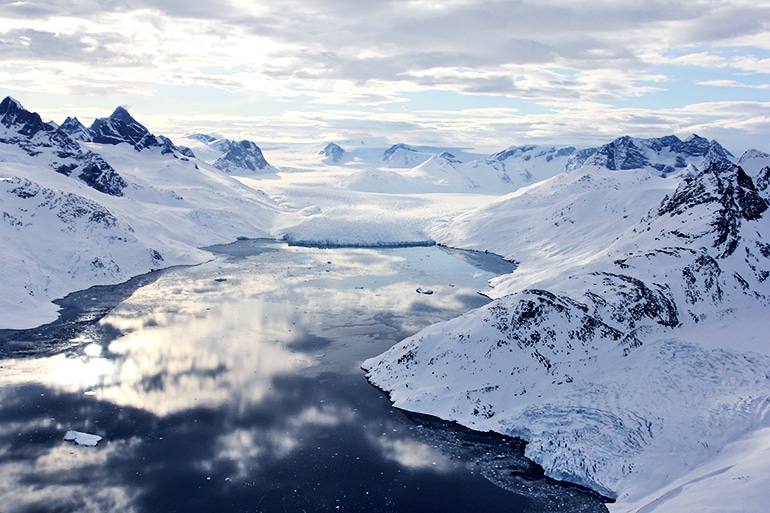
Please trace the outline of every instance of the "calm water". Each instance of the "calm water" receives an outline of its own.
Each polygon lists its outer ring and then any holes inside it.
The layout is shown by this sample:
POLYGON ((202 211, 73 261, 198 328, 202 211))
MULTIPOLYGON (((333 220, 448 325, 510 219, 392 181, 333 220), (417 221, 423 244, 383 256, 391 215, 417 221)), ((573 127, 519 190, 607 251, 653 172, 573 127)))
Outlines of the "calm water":
POLYGON ((452 317, 487 302, 479 293, 493 275, 510 271, 510 264, 484 254, 453 252, 436 247, 389 249, 321 249, 292 247, 269 241, 245 241, 215 248, 217 258, 201 266, 167 270, 120 287, 90 289, 66 299, 64 320, 39 330, 0 333, 5 358, 0 363, 0 512, 92 512, 469 511, 605 511, 600 498, 582 489, 543 478, 536 466, 525 460, 521 442, 496 435, 475 433, 437 419, 394 410, 383 393, 367 383, 359 364, 429 324, 452 317), (80 447, 62 439, 70 428, 105 437, 96 447, 80 447), (433 294, 417 294, 416 288, 431 289, 433 294))

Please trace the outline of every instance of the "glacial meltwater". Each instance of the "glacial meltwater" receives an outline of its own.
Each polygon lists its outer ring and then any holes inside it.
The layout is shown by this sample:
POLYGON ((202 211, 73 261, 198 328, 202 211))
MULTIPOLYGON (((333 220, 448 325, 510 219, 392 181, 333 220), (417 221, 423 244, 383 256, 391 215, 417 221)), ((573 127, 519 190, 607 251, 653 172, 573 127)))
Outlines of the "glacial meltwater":
POLYGON ((384 512, 548 512, 605 511, 602 498, 585 489, 543 477, 540 468, 523 457, 523 442, 498 435, 477 433, 445 421, 392 408, 385 394, 368 384, 359 364, 430 324, 451 318, 488 302, 482 294, 491 276, 512 270, 512 265, 494 256, 429 247, 371 249, 291 247, 274 241, 249 240, 213 248, 210 263, 155 272, 116 287, 95 287, 63 299, 61 320, 35 330, 0 331, 0 510, 4 512, 316 512, 339 511, 384 512), (70 430, 102 437, 95 446, 77 445, 70 430))

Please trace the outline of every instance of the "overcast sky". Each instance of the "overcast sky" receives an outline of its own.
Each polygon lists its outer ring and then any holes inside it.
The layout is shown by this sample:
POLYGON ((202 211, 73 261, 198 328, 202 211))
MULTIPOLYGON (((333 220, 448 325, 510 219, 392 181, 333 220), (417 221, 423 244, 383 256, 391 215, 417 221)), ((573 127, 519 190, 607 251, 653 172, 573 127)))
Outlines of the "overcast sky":
POLYGON ((717 139, 737 154, 752 147, 770 151, 770 0, 575 1, 571 0, 272 0, 50 0, 0 1, 0 94, 18 99, 26 107, 58 122, 73 114, 87 124, 122 105, 155 133, 173 136, 194 131, 218 132, 232 138, 249 138, 260 144, 276 141, 341 142, 351 138, 379 138, 386 142, 469 147, 486 153, 525 143, 597 144, 625 134, 642 137, 695 133, 717 139))

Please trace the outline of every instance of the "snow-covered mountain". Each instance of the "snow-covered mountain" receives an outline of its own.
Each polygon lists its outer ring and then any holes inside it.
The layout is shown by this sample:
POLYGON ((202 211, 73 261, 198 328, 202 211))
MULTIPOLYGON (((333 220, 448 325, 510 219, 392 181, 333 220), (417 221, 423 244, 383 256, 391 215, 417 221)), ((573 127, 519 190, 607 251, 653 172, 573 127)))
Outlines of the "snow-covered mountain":
POLYGON ((236 175, 240 174, 257 172, 271 169, 260 148, 253 142, 246 140, 236 141, 208 134, 197 133, 188 135, 184 138, 192 142, 190 151, 216 168, 227 173, 236 175))
POLYGON ((278 208, 265 196, 204 163, 190 159, 166 138, 152 135, 121 108, 103 123, 95 122, 101 136, 84 138, 92 143, 73 139, 65 130, 78 128, 76 134, 93 134, 79 128, 72 118, 60 126, 44 122, 11 97, 0 102, 0 208, 2 212, 0 265, 4 287, 0 303, 1 327, 31 327, 55 319, 57 307, 50 302, 68 293, 97 284, 116 283, 145 272, 170 265, 199 262, 210 257, 198 247, 235 240, 237 236, 267 236, 278 208))
POLYGON ((664 175, 679 172, 691 165, 698 169, 702 169, 712 161, 732 161, 733 156, 716 141, 711 141, 694 134, 683 141, 674 135, 657 138, 642 139, 624 136, 593 150, 585 150, 571 154, 567 166, 567 170, 574 170, 584 165, 599 166, 614 170, 634 169, 652 167, 664 175))
POLYGON ((618 511, 698 511, 729 494, 732 511, 760 509, 770 481, 770 387, 766 313, 770 302, 770 209, 770 155, 753 149, 737 160, 717 142, 698 137, 620 138, 595 148, 518 145, 486 157, 461 149, 351 142, 295 148, 275 143, 269 155, 305 152, 288 166, 270 166, 255 143, 199 133, 183 138, 184 147, 151 132, 122 108, 86 127, 73 116, 59 125, 45 122, 10 97, 0 102, 0 274, 4 285, 0 305, 0 327, 29 327, 54 319, 57 311, 51 300, 98 283, 114 283, 157 267, 198 262, 211 256, 199 248, 244 237, 280 237, 303 244, 393 245, 436 242, 452 246, 495 252, 519 263, 516 272, 493 279, 492 303, 459 318, 429 328, 365 363, 370 380, 389 392, 397 406, 434 414, 482 430, 491 429, 528 439, 527 452, 549 475, 582 483, 619 499, 611 508, 618 511))
POLYGON ((336 164, 343 163, 348 160, 348 156, 346 155, 346 151, 342 147, 335 143, 330 142, 318 153, 324 157, 324 162, 331 164, 336 164))
POLYGON ((89 129, 80 122, 77 117, 67 117, 63 123, 58 127, 72 137, 74 139, 83 142, 92 142, 93 136, 89 129))
MULTIPOLYGON (((653 169, 663 175, 675 173, 682 175, 695 173, 713 160, 732 162, 732 155, 717 143, 693 134, 684 141, 673 135, 663 137, 646 139, 622 137, 600 147, 578 149, 573 146, 556 147, 531 145, 513 146, 487 157, 464 159, 453 150, 438 150, 434 148, 417 148, 401 143, 392 146, 383 152, 381 161, 358 159, 366 166, 349 176, 345 183, 352 189, 370 192, 380 191, 393 193, 418 192, 446 192, 505 193, 550 178, 558 174, 579 169, 583 166, 600 167, 612 170, 627 169, 653 169)), ((326 158, 325 163, 334 164, 333 160, 326 158)))
MULTIPOLYGON (((527 455, 542 465, 548 475, 581 483, 619 499, 612 509, 632 512, 655 503, 656 511, 682 511, 681 502, 666 503, 692 485, 698 492, 688 498, 693 512, 716 502, 725 488, 737 486, 736 475, 768 485, 768 467, 744 440, 770 442, 767 413, 770 409, 770 348, 766 342, 765 313, 770 302, 770 246, 763 235, 770 232, 767 219, 768 197, 743 169, 724 160, 711 160, 705 169, 685 178, 663 177, 655 165, 636 169, 615 171, 598 159, 574 172, 563 174, 518 191, 434 230, 438 242, 495 251, 521 263, 515 273, 495 279, 494 303, 449 322, 430 327, 363 364, 371 381, 388 392, 396 406, 439 416, 479 429, 508 433, 528 440, 527 455), (736 470, 723 469, 726 480, 701 487, 720 454, 731 454, 736 470), (679 488, 666 488, 678 478, 679 488)), ((749 510, 762 499, 748 493, 733 511, 749 510)))
POLYGON ((522 185, 527 185, 550 177, 567 170, 567 163, 569 159, 577 150, 574 146, 560 147, 544 147, 536 145, 525 145, 523 146, 513 146, 491 156, 488 160, 500 162, 506 170, 509 169, 515 180, 522 185))
POLYGON ((412 168, 424 162, 430 158, 431 154, 416 149, 404 143, 397 143, 392 146, 383 152, 382 158, 387 168, 412 168))
POLYGON ((12 152, 3 159, 7 161, 24 161, 34 157, 36 162, 46 165, 58 173, 76 178, 91 187, 101 192, 115 196, 121 196, 123 190, 127 185, 124 179, 99 155, 92 151, 85 150, 60 127, 42 121, 39 115, 28 111, 15 99, 7 97, 0 103, 0 144, 22 150, 23 154, 12 152))

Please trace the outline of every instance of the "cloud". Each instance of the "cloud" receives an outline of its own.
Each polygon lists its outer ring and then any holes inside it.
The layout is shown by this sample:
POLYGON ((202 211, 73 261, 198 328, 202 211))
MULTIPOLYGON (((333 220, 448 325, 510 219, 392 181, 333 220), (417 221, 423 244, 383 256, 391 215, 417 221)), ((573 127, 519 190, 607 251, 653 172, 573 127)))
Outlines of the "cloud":
MULTIPOLYGON (((670 84, 719 85, 723 101, 740 100, 738 84, 762 83, 770 68, 765 49, 770 48, 770 2, 729 1, 635 2, 628 0, 587 2, 570 0, 472 1, 385 0, 367 3, 350 0, 223 1, 53 0, 46 2, 6 2, 0 6, 0 76, 6 86, 14 90, 128 100, 141 105, 173 90, 174 98, 164 105, 202 114, 218 124, 214 111, 239 103, 228 128, 241 130, 245 119, 254 119, 253 133, 272 123, 272 134, 296 137, 301 129, 317 135, 345 132, 344 122, 352 130, 439 139, 456 136, 479 140, 533 137, 586 138, 655 128, 668 132, 687 126, 686 103, 705 103, 702 87, 683 98, 666 91, 670 84), (461 98, 490 97, 486 105, 522 109, 517 117, 471 119, 461 98), (459 105, 437 110, 424 120, 425 110, 413 97, 420 92, 453 95, 459 105), (630 100, 653 97, 669 110, 630 109, 630 100), (745 81, 729 73, 736 71, 755 75, 745 81), (708 76, 693 76, 692 67, 708 70, 708 76)), ((182 110, 162 113, 167 118, 188 122, 182 110)))
POLYGON ((742 88, 765 89, 770 89, 770 84, 749 84, 733 80, 722 79, 718 80, 713 80, 703 81, 696 83, 699 85, 703 85, 717 87, 735 87, 742 88))
POLYGON ((68 34, 25 28, 11 30, 0 34, 0 61, 14 61, 33 60, 63 62, 89 62, 93 64, 107 64, 115 66, 137 65, 143 61, 143 55, 129 55, 124 52, 111 51, 110 47, 121 43, 126 44, 125 40, 119 36, 111 34, 99 34, 84 32, 68 34))

